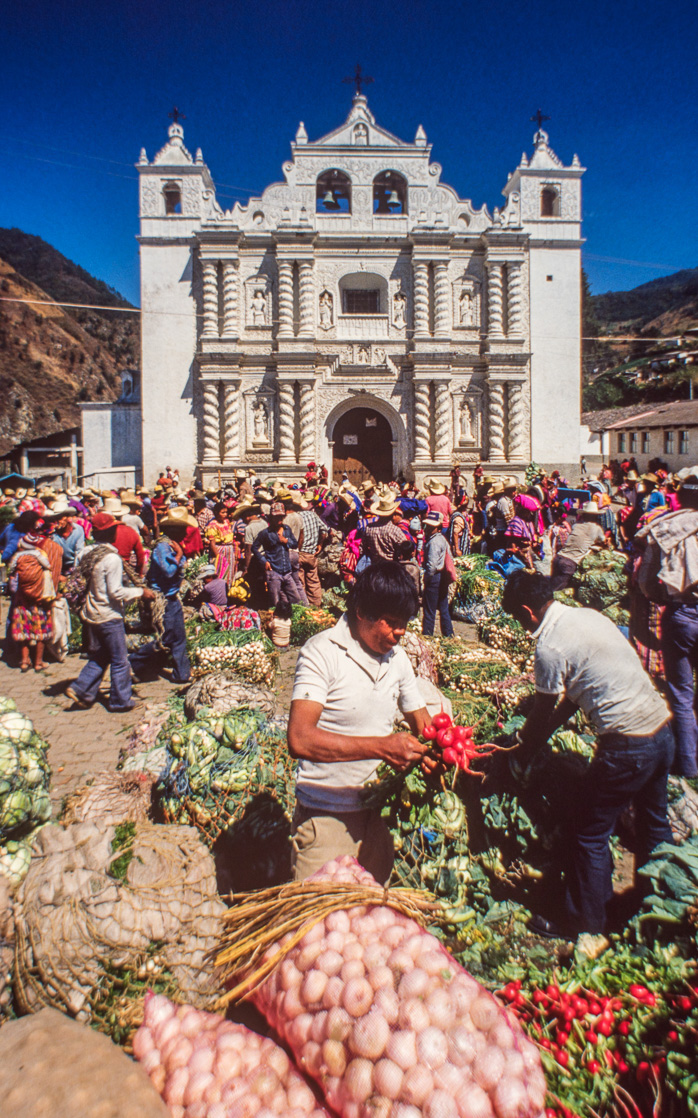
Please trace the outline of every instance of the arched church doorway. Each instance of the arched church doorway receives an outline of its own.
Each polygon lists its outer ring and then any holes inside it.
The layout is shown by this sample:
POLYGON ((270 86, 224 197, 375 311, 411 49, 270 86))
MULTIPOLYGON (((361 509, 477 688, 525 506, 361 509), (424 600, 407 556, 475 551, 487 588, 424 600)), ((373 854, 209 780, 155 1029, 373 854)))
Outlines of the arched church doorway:
POLYGON ((346 412, 337 419, 332 434, 333 448, 333 480, 340 481, 345 471, 351 483, 356 486, 371 477, 378 482, 391 480, 393 463, 392 432, 388 420, 376 410, 365 407, 356 407, 346 412))

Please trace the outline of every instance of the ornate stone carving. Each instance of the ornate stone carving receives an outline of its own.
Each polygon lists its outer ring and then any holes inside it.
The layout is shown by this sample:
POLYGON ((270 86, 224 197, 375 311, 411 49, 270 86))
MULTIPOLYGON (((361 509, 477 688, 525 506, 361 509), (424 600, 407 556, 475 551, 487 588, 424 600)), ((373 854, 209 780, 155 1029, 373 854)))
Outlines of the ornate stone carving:
POLYGON ((294 386, 293 382, 287 381, 280 381, 278 391, 280 462, 290 463, 295 461, 295 409, 294 386))
POLYGON ((487 265, 488 275, 488 331, 490 335, 503 336, 504 318, 503 289, 503 265, 492 263, 487 265))
POLYGON ((461 400, 459 411, 459 440, 461 444, 473 443, 476 441, 473 431, 473 417, 470 404, 467 397, 464 395, 461 400))
POLYGON ((259 399, 253 409, 253 428, 254 432, 253 445, 264 445, 270 443, 269 434, 269 416, 266 404, 263 399, 259 399))
POLYGON ((203 336, 210 337, 218 336, 218 285, 217 262, 205 260, 202 267, 203 279, 203 336))
POLYGON ((140 213, 141 217, 153 217, 162 216, 164 212, 164 207, 160 181, 149 177, 143 176, 141 180, 140 188, 140 213))
POLYGON ((393 326, 398 329, 403 330, 406 326, 406 308, 407 300, 404 293, 400 288, 393 297, 393 326))
POLYGON ((450 420, 451 414, 451 400, 448 381, 435 381, 435 458, 440 459, 449 458, 452 447, 452 440, 450 420))
POLYGON ((518 262, 508 262, 507 267, 507 334, 512 335, 521 335, 525 334, 524 317, 522 264, 518 262))
POLYGON ((437 262, 434 267, 434 300, 435 304, 434 317, 434 337, 448 337, 450 333, 451 322, 450 307, 450 287, 448 277, 448 265, 444 262, 437 262))
POLYGON ((525 460, 528 456, 526 430, 526 406, 524 396, 523 384, 519 382, 508 384, 508 456, 510 460, 525 460))
POLYGON ((430 433, 431 429, 430 387, 427 382, 417 381, 414 384, 414 443, 415 459, 422 461, 431 461, 430 433))
POLYGON ((367 125, 360 123, 354 127, 352 134, 352 141, 355 146, 366 146, 369 142, 369 135, 367 125))
POLYGON ((220 457, 220 420, 219 397, 219 381, 203 381, 203 439, 204 449, 203 458, 204 462, 218 461, 220 457))
POLYGON ((478 280, 464 274, 453 286, 454 308, 454 325, 456 329, 475 329, 479 327, 481 322, 481 296, 480 292, 481 286, 478 280))
POLYGON ((504 386, 500 383, 490 383, 488 387, 489 402, 488 415, 489 437, 489 461, 506 461, 505 448, 505 425, 504 386))
POLYGON ((237 262, 225 262, 223 266, 223 336, 237 336, 239 329, 238 302, 238 279, 237 262))
POLYGON ((424 338, 430 336, 429 327, 429 293, 428 266, 426 262, 419 261, 414 264, 414 338, 424 338))
POLYGON ((332 295, 326 288, 319 297, 319 326, 321 330, 330 330, 334 324, 334 303, 332 295))
POLYGON ((269 276, 260 272, 247 278, 244 283, 246 308, 245 313, 246 329, 270 328, 272 321, 272 284, 269 276))
POLYGON ((284 338, 293 337, 293 266, 291 261, 281 260, 278 264, 278 291, 279 319, 278 338, 284 338))
POLYGON ((224 462, 234 461, 239 455, 239 436, 240 416, 238 384, 231 382, 224 382, 224 462))
POLYGON ((300 435, 300 456, 303 463, 313 458, 315 454, 315 383, 311 381, 300 383, 300 411, 299 415, 300 435))
POLYGON ((314 337, 315 329, 315 316, 314 312, 315 302, 313 267, 313 262, 304 260, 299 263, 299 309, 300 315, 299 336, 306 337, 314 337))
POLYGON ((365 346, 358 346, 356 349, 356 364, 370 364, 370 354, 369 347, 365 346))

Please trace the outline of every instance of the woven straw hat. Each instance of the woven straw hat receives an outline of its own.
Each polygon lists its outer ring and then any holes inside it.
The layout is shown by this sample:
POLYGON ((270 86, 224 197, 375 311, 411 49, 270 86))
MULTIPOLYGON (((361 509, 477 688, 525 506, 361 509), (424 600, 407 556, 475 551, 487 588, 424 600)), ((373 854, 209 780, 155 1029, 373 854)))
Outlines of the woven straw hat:
POLYGON ((102 512, 116 518, 119 518, 129 512, 128 506, 122 504, 121 500, 112 496, 105 499, 103 505, 102 512))
POLYGON ((169 510, 167 516, 159 521, 159 526, 163 528, 176 526, 191 527, 198 527, 198 522, 191 516, 184 507, 179 507, 169 510))
POLYGON ((382 518, 389 518, 396 512, 400 512, 401 508, 398 502, 395 501, 392 495, 382 495, 377 502, 370 506, 370 512, 375 516, 382 518))
POLYGON ((447 492, 447 488, 444 484, 440 483, 434 479, 430 479, 428 483, 428 489, 431 495, 442 495, 447 492))

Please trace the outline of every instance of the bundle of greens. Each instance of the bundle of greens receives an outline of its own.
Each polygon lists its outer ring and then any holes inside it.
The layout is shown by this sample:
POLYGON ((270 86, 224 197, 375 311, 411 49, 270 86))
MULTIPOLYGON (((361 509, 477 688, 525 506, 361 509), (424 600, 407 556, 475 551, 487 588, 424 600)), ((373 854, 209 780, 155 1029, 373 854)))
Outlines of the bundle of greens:
POLYGON ((572 580, 572 586, 576 601, 584 606, 598 610, 608 616, 618 625, 627 625, 629 620, 628 605, 628 580, 625 571, 627 557, 620 552, 602 550, 590 552, 579 565, 572 580))
POLYGON ((12 886, 19 884, 26 873, 31 859, 31 845, 37 830, 51 818, 52 809, 49 794, 51 770, 47 760, 48 744, 34 730, 33 723, 18 712, 14 700, 0 697, 0 874, 8 879, 12 886))
POLYGON ((483 620, 499 610, 505 581, 499 573, 486 569, 490 558, 485 555, 474 554, 454 560, 458 576, 451 604, 451 612, 455 618, 473 623, 483 620))
POLYGON ((327 610, 314 608, 297 604, 292 606, 291 637, 291 643, 295 645, 302 645, 313 635, 335 625, 337 620, 335 615, 327 610))

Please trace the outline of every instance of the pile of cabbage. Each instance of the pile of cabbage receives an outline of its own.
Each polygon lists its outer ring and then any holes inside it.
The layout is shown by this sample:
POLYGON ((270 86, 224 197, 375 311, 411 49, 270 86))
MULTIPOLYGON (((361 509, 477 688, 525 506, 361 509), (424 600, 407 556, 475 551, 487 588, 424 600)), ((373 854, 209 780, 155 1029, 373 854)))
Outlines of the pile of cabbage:
POLYGON ((240 706, 223 715, 202 707, 194 720, 186 721, 183 716, 163 729, 157 741, 165 746, 166 765, 155 790, 163 820, 195 826, 232 878, 225 884, 237 891, 279 883, 290 876, 290 832, 294 801, 295 765, 287 752, 285 726, 257 708, 240 706))
POLYGON ((35 832, 51 818, 52 809, 49 793, 51 771, 46 758, 48 744, 36 733, 32 722, 18 711, 13 699, 0 697, 0 875, 6 877, 12 887, 19 885, 27 872, 31 858, 31 846, 35 832))

